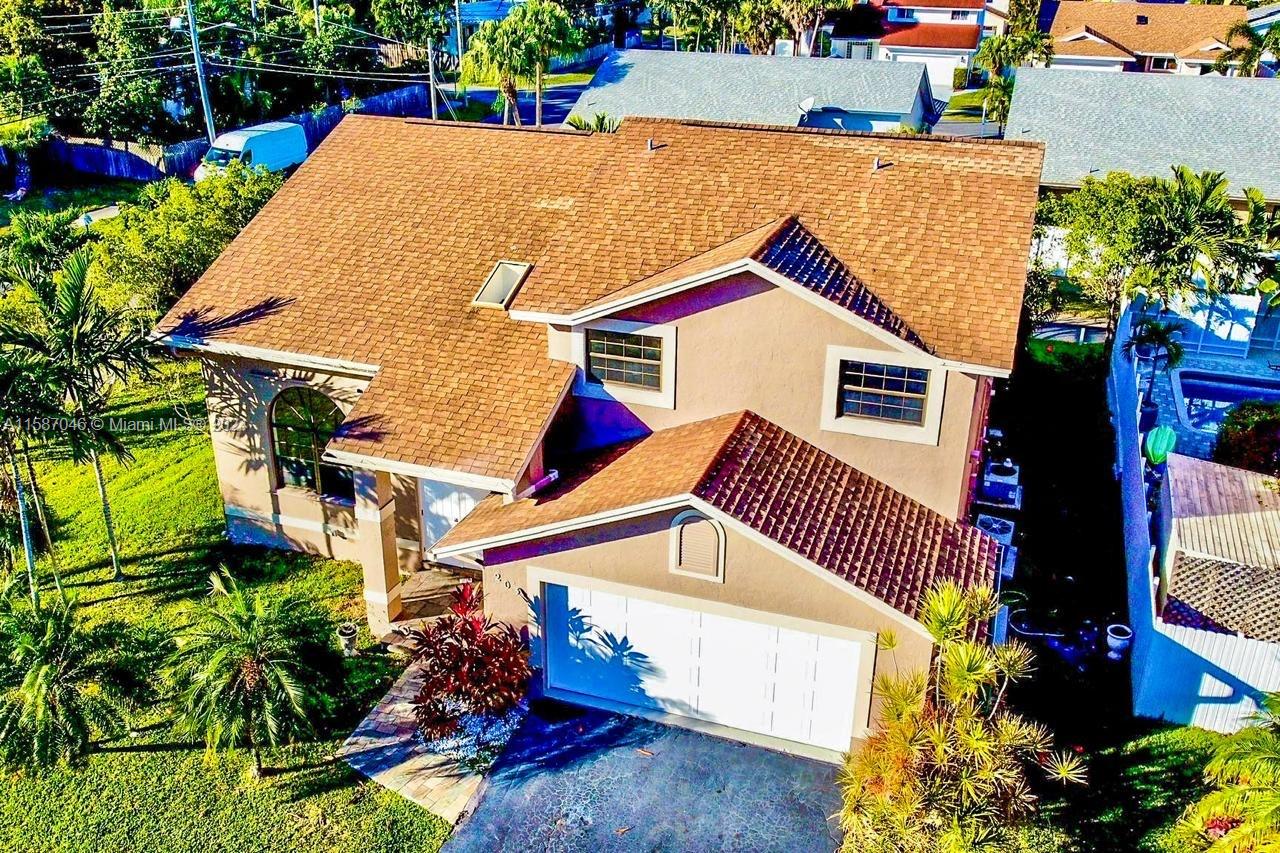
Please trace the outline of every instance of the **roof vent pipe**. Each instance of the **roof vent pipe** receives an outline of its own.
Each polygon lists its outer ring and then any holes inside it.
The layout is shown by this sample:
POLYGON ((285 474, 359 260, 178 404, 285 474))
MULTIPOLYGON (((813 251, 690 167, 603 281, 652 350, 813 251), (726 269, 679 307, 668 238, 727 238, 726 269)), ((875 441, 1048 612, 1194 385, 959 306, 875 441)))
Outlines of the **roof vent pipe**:
POLYGON ((647 151, 651 152, 655 150, 655 141, 653 137, 649 137, 647 140, 647 151))
POLYGON ((523 499, 533 495, 559 480, 559 473, 557 469, 551 469, 543 476, 528 486, 527 488, 517 495, 517 499, 523 499))

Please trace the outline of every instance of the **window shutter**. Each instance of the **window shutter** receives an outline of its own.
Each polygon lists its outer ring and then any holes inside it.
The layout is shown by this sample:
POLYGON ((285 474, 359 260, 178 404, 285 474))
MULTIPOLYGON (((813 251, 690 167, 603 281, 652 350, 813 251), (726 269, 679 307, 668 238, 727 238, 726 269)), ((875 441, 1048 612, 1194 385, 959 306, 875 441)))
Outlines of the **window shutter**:
POLYGON ((679 534, 679 570, 716 578, 719 574, 719 536, 715 527, 708 519, 691 519, 681 524, 679 534))

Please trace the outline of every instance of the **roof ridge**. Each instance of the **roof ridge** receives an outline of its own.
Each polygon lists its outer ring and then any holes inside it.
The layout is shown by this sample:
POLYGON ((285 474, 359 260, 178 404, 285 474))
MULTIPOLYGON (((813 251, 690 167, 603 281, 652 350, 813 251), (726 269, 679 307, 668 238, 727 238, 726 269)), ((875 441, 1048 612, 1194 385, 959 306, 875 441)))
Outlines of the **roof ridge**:
POLYGON ((958 144, 979 147, 1041 147, 1042 143, 1025 140, 1011 140, 958 136, 954 137, 943 134, 915 134, 896 132, 879 132, 816 127, 787 126, 739 122, 728 122, 703 119, 678 119, 642 116, 623 116, 623 124, 646 124, 784 134, 800 134, 887 139, 924 144, 944 143, 951 145, 958 144))

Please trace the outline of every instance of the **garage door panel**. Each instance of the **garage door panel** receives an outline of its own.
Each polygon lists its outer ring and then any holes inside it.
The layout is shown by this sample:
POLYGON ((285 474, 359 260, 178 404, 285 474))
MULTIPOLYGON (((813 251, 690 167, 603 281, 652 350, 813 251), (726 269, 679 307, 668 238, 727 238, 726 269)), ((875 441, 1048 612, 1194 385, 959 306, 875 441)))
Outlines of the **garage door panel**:
POLYGON ((762 731, 768 726, 767 709, 771 691, 768 673, 772 671, 777 628, 702 612, 697 663, 699 688, 696 708, 703 718, 731 727, 762 731))
POLYGON ((733 728, 837 750, 847 749, 852 732, 858 685, 870 676, 860 672, 861 642, 616 594, 546 583, 544 588, 548 686, 579 694, 698 719, 733 728))

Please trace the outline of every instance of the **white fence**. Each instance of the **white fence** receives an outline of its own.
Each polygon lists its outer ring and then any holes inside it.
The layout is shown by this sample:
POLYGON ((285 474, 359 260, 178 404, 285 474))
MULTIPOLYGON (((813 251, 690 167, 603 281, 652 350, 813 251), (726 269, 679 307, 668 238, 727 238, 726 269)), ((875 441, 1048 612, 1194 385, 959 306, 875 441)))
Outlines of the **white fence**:
MULTIPOLYGON (((1280 690, 1280 645, 1233 635, 1165 624, 1155 617, 1155 564, 1158 550, 1167 545, 1167 535, 1153 536, 1152 515, 1149 511, 1139 427, 1140 383, 1132 357, 1122 351, 1139 306, 1130 306, 1121 317, 1111 358, 1108 395, 1116 439, 1115 472, 1121 484, 1129 617, 1135 635, 1130 660, 1134 714, 1224 732, 1237 731, 1256 708, 1260 693, 1280 690)), ((1163 529, 1168 509, 1167 489, 1162 492, 1156 531, 1163 529)))

